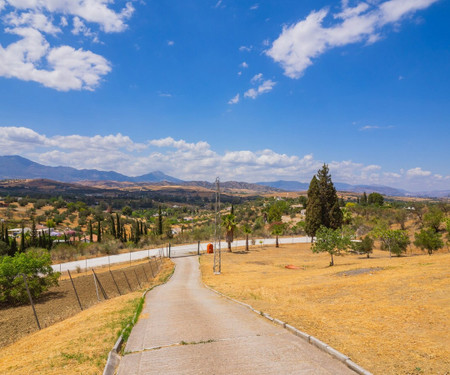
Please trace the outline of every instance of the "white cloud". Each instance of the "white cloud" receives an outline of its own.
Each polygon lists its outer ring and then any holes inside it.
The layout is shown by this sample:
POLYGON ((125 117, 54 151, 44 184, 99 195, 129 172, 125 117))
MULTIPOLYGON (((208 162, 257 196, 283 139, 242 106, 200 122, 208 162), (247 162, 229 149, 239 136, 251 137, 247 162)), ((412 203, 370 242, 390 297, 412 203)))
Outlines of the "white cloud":
POLYGON ((176 43, 172 40, 170 40, 167 42, 168 46, 172 46, 176 43))
POLYGON ((81 0, 69 0, 65 1, 45 0, 6 0, 6 3, 14 8, 17 12, 28 11, 38 12, 42 13, 47 12, 51 14, 58 14, 76 16, 83 19, 87 22, 99 24, 103 31, 108 32, 120 32, 125 30, 127 26, 125 21, 129 19, 134 12, 134 8, 131 2, 127 2, 122 10, 117 12, 109 7, 110 1, 102 0, 91 0, 87 1, 81 0))
POLYGON ((123 8, 118 10, 112 8, 113 2, 105 0, 0 0, 0 11, 7 9, 7 13, 1 18, 5 27, 3 32, 19 36, 20 40, 15 40, 8 45, 0 45, 0 76, 4 77, 37 82, 47 87, 62 91, 75 90, 94 90, 101 81, 102 77, 111 72, 111 65, 104 57, 87 50, 74 48, 64 44, 63 39, 66 35, 64 28, 72 21, 73 27, 70 33, 91 39, 98 43, 98 29, 108 33, 124 31, 127 27, 126 22, 134 12, 134 8, 131 2, 127 2, 123 8), (52 47, 46 35, 58 36, 58 45, 52 47))
POLYGON ((215 8, 217 8, 221 6, 223 0, 218 0, 216 4, 215 3, 215 8))
POLYGON ((91 29, 86 26, 82 20, 78 17, 74 17, 73 20, 73 25, 72 34, 76 35, 80 35, 80 34, 93 39, 94 42, 99 42, 97 34, 91 31, 91 29))
POLYGON ((257 4, 252 5, 250 8, 250 10, 257 10, 259 8, 259 4, 255 3, 257 4))
POLYGON ((239 52, 240 51, 250 52, 251 51, 253 47, 251 46, 240 46, 239 48, 239 52))
POLYGON ((161 92, 157 94, 159 95, 157 96, 171 98, 172 96, 172 94, 168 93, 161 92))
POLYGON ((367 125, 359 128, 360 131, 377 130, 387 129, 391 129, 394 127, 392 126, 385 126, 371 125, 367 125))
POLYGON ((260 73, 252 77, 251 82, 253 84, 254 84, 262 80, 263 79, 263 75, 264 74, 260 73))
MULTIPOLYGON (((322 165, 324 160, 315 159, 311 153, 303 156, 280 153, 269 149, 255 150, 229 150, 222 153, 215 152, 206 141, 190 142, 170 137, 138 142, 133 141, 130 137, 120 134, 102 136, 62 135, 47 136, 25 127, 0 127, 0 154, 20 154, 47 165, 63 165, 78 168, 93 168, 103 170, 112 170, 132 176, 143 174, 155 170, 161 170, 171 175, 188 180, 212 180, 218 175, 224 180, 236 180, 252 182, 282 179, 295 180, 308 182, 322 165)), ((418 167, 407 170, 393 171, 385 171, 381 166, 374 164, 366 165, 350 160, 328 162, 334 182, 345 182, 355 184, 380 184, 406 188, 410 191, 448 189, 450 176, 431 172, 418 167)))
POLYGON ((61 32, 61 29, 52 24, 52 20, 45 15, 41 13, 27 12, 20 13, 14 12, 9 12, 4 18, 3 16, 3 20, 8 26, 15 27, 29 27, 40 31, 48 34, 55 35, 61 32))
POLYGON ((244 62, 239 65, 243 68, 248 68, 249 65, 244 61, 244 62))
POLYGON ((86 89, 91 91, 99 84, 101 77, 108 73, 111 69, 109 62, 101 56, 81 49, 76 50, 69 46, 64 46, 52 48, 41 33, 37 30, 32 28, 15 28, 7 31, 23 38, 5 48, 0 45, 0 76, 16 78, 27 81, 34 81, 42 84, 47 87, 53 88, 62 91, 86 89))
POLYGON ((276 84, 277 83, 271 80, 266 80, 256 89, 252 88, 245 92, 244 97, 248 97, 254 99, 260 95, 267 92, 271 91, 276 84))
POLYGON ((439 0, 389 0, 383 2, 375 1, 360 3, 354 7, 350 7, 347 1, 342 2, 342 11, 333 15, 334 23, 330 19, 325 20, 330 14, 329 8, 325 8, 318 11, 313 11, 304 19, 295 24, 284 26, 282 32, 265 53, 274 60, 282 65, 285 75, 291 78, 300 78, 306 69, 313 64, 313 60, 330 49, 360 42, 373 43, 380 39, 380 34, 386 25, 397 23, 407 16, 419 10, 426 8, 439 0))
POLYGON ((238 94, 240 93, 236 94, 233 98, 228 101, 228 104, 237 104, 239 102, 240 98, 240 94, 238 94))
POLYGON ((410 169, 405 174, 409 177, 419 177, 430 176, 432 173, 430 171, 422 170, 422 168, 418 167, 410 169))

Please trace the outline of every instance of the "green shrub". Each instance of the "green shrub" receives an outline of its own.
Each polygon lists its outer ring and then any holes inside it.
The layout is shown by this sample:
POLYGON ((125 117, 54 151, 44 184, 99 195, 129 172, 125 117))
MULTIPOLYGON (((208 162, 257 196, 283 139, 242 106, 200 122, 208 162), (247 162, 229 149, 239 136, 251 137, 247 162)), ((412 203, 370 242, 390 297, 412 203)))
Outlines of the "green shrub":
POLYGON ((14 303, 26 302, 28 298, 23 276, 20 274, 25 274, 27 278, 28 287, 33 298, 37 298, 50 287, 58 284, 59 273, 53 271, 51 267, 51 260, 50 255, 47 251, 39 249, 31 249, 25 253, 16 253, 13 257, 7 256, 0 258, 0 302, 14 303))

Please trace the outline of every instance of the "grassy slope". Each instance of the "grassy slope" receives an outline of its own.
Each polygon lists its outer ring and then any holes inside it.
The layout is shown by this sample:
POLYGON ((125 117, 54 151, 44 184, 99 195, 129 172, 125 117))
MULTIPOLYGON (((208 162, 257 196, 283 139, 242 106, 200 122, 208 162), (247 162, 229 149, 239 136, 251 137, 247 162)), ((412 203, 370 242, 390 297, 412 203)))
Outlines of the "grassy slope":
POLYGON ((222 275, 216 277, 212 272, 212 256, 202 257, 201 265, 204 281, 210 286, 293 325, 302 330, 319 338, 349 356, 355 361, 375 374, 450 374, 450 331, 449 327, 450 307, 450 284, 449 280, 450 254, 446 253, 389 259, 386 252, 375 251, 374 260, 355 255, 335 259, 336 266, 328 268, 329 256, 324 254, 312 254, 308 244, 286 245, 278 249, 271 247, 256 247, 248 254, 223 254, 222 275), (382 267, 382 270, 350 275, 348 270, 382 267), (301 266, 299 270, 284 269, 287 264, 301 266))
MULTIPOLYGON (((134 292, 107 301, 90 308, 64 321, 30 335, 7 347, 0 350, 0 374, 7 374, 85 374, 101 374, 106 363, 107 356, 114 344, 122 328, 133 317, 142 292, 134 292)), ((173 263, 166 261, 158 278, 148 285, 151 286, 167 281, 168 276, 173 272, 173 263)))

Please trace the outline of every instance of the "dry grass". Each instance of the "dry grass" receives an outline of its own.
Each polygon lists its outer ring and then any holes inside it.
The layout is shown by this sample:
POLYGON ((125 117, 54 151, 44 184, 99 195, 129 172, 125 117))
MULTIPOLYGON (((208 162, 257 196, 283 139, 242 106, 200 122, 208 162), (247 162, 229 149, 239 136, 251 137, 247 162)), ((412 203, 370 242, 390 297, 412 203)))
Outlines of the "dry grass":
MULTIPOLYGON (((7 347, 0 350, 0 374, 85 374, 101 374, 106 363, 107 356, 114 344, 125 322, 129 321, 134 314, 142 292, 134 292, 107 301, 90 308, 66 320, 30 335, 7 347)), ((174 266, 172 262, 165 261, 160 274, 149 286, 155 285, 165 281, 172 271, 174 266)))
POLYGON ((329 267, 329 254, 311 254, 310 244, 284 245, 278 249, 271 247, 256 247, 248 253, 224 253, 222 260, 222 275, 216 277, 212 272, 212 256, 204 256, 201 260, 203 279, 210 286, 232 297, 250 304, 256 308, 293 325, 326 342, 375 374, 450 374, 450 332, 449 328, 450 308, 450 254, 442 252, 433 256, 423 255, 388 259, 386 252, 375 251, 372 260, 355 254, 335 259, 335 267, 329 267), (284 267, 289 264, 300 266, 298 270, 289 270, 284 267), (365 268, 362 273, 348 271, 365 268))

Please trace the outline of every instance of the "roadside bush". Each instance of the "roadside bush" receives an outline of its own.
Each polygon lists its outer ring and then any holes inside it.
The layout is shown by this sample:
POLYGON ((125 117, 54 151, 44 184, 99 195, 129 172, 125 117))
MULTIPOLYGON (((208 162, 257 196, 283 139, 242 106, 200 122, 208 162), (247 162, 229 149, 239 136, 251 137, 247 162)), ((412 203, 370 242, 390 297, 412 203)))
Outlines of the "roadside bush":
POLYGON ((47 251, 38 249, 30 249, 30 251, 23 253, 17 253, 14 257, 6 256, 0 259, 0 302, 15 303, 27 302, 28 298, 26 289, 24 279, 20 274, 25 274, 30 292, 33 298, 37 298, 50 287, 58 284, 59 273, 53 271, 51 267, 51 257, 47 251))

